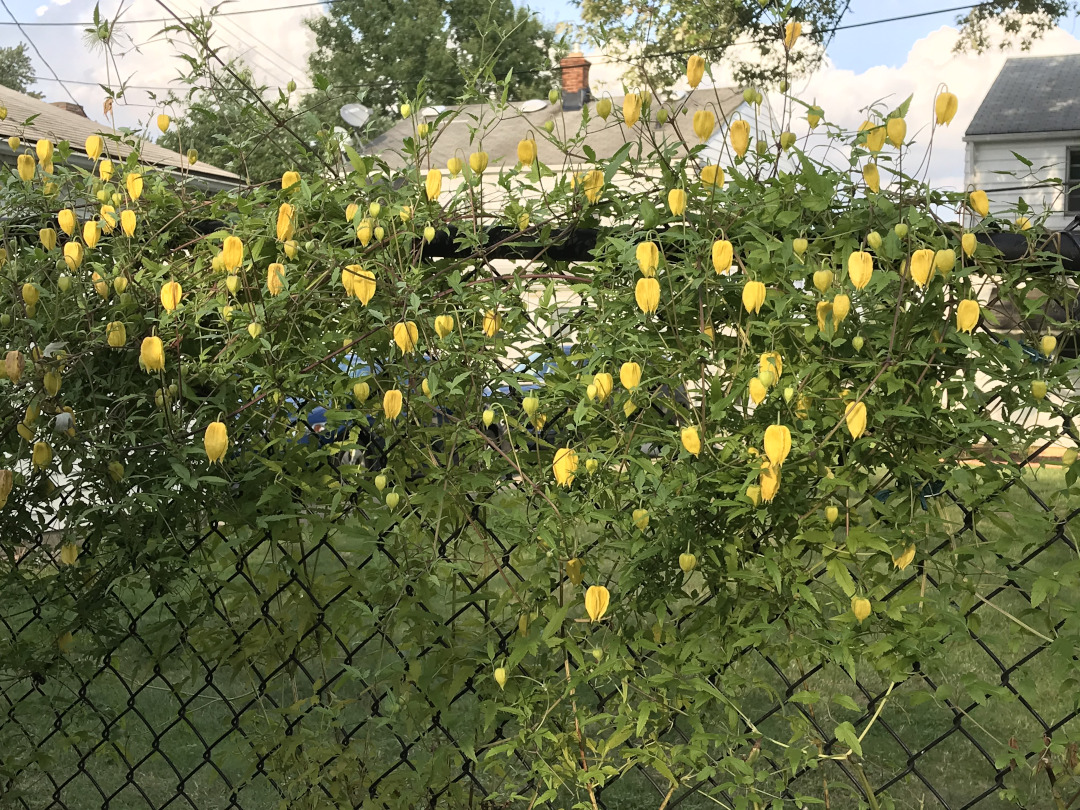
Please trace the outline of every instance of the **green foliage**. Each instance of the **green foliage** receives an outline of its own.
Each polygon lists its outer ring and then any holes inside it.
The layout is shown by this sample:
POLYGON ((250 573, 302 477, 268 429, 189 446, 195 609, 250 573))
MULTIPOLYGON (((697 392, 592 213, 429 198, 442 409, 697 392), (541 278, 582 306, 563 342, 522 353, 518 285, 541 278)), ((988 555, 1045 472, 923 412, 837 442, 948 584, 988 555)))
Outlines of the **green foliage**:
POLYGON ((194 59, 184 80, 190 87, 182 96, 171 92, 163 102, 165 108, 182 111, 158 141, 163 147, 186 154, 189 149, 195 149, 200 161, 234 172, 250 183, 264 183, 280 177, 284 171, 295 169, 313 170, 320 167, 319 151, 326 149, 318 142, 319 112, 291 110, 287 98, 278 92, 278 98, 256 83, 249 68, 234 60, 226 70, 194 59), (281 124, 288 118, 288 130, 281 124))
POLYGON ((42 98, 41 93, 29 89, 34 80, 34 70, 25 42, 16 46, 0 48, 0 85, 7 87, 36 98, 42 98))
POLYGON ((316 37, 316 49, 310 57, 311 72, 326 79, 331 85, 360 95, 365 104, 382 113, 393 115, 400 100, 413 96, 422 83, 428 103, 441 104, 451 103, 463 97, 488 97, 503 79, 510 79, 506 88, 513 99, 545 97, 553 82, 551 51, 555 40, 553 31, 542 24, 529 10, 515 6, 512 0, 376 0, 372 2, 347 1, 331 4, 326 15, 314 17, 307 22, 316 37))
MULTIPOLYGON (((660 807, 664 796, 698 791, 684 806, 801 807, 830 793, 834 807, 859 805, 836 780, 884 781, 907 765, 882 728, 907 728, 927 745, 964 712, 998 766, 1019 762, 1006 787, 1031 807, 1074 792, 1076 726, 1054 728, 1051 750, 1020 697, 1057 719, 1074 710, 1079 568, 1071 529, 1075 475, 1033 481, 1014 457, 1060 433, 1053 414, 1076 415, 1075 360, 1025 352, 1044 332, 1071 334, 1075 292, 1030 229, 1030 258, 1008 265, 986 244, 966 257, 950 207, 979 233, 1010 228, 1005 220, 974 221, 958 196, 929 190, 902 172, 910 147, 877 155, 887 185, 871 194, 861 180, 866 138, 830 129, 839 166, 772 145, 728 161, 722 188, 702 183, 703 147, 655 143, 656 129, 640 124, 613 159, 575 160, 591 177, 510 164, 483 187, 470 171, 429 200, 423 146, 408 140, 409 168, 394 173, 375 156, 343 180, 305 171, 298 183, 206 198, 151 171, 137 200, 124 178, 139 168, 136 154, 107 183, 66 162, 59 144, 53 175, 7 183, 18 210, 102 220, 95 198, 137 212, 135 234, 111 231, 72 268, 35 233, 42 220, 6 225, 7 262, 0 271, 0 339, 27 364, 19 380, 0 380, 0 467, 13 471, 13 488, 0 514, 0 690, 7 699, 0 778, 30 808, 53 801, 48 785, 89 769, 115 789, 135 762, 175 786, 157 751, 181 763, 204 807, 479 806, 561 807, 660 807), (521 227, 537 258, 510 266, 491 259, 486 226, 521 227), (651 314, 638 305, 639 245, 658 246, 659 307, 651 314), (954 250, 955 267, 918 286, 906 268, 917 249, 954 250), (999 300, 973 333, 957 331, 958 302, 976 299, 989 278, 999 300), (570 230, 599 230, 590 255, 569 265, 548 253, 570 230), (780 467, 762 466, 767 427, 789 427, 792 449, 780 467), (881 233, 868 282, 853 285, 848 260, 881 233), (219 420, 231 439, 221 464, 207 463, 202 437, 219 420), (164 341, 164 370, 140 368, 140 345, 153 336, 164 341), (586 586, 610 590, 607 614, 591 622, 585 607, 586 586), (570 447, 579 458, 572 482, 556 483, 555 454, 570 447), (711 256, 716 240, 734 244, 733 272, 715 272, 711 256), (867 406, 866 433, 852 436, 844 412, 856 400, 867 406), (768 288, 760 313, 742 304, 749 279, 768 288), (424 241, 427 226, 453 236, 454 257, 424 241), (165 310, 160 290, 175 279, 185 290, 179 308, 165 310), (619 372, 627 361, 642 366, 641 384, 627 391, 619 372), (1055 784, 1022 763, 1028 752, 1052 764, 1055 784), (1013 664, 1007 684, 975 639, 1013 664), (320 442, 306 424, 317 404, 328 409, 320 442), (356 264, 375 278, 369 301, 358 297, 356 264), (284 291, 273 296, 266 283, 274 263, 283 265, 284 291), (768 472, 779 478, 775 498, 753 496, 768 472), (126 345, 108 345, 109 323, 125 324, 126 345), (396 419, 381 407, 392 390, 405 400, 396 419), (672 214, 670 190, 687 192, 686 213, 672 214), (230 267, 228 236, 242 240, 243 260, 230 267), (830 314, 839 294, 853 301, 846 320, 830 314), (873 612, 857 622, 852 597, 869 599, 873 612), (691 454, 682 431, 693 426, 703 447, 691 454), (450 315, 454 328, 439 338, 434 318, 450 315), (820 293, 810 281, 824 269, 834 274, 820 293), (581 562, 583 583, 567 577, 570 560, 581 562), (678 566, 683 552, 698 558, 691 573, 678 566), (1048 384, 1046 400, 1032 397, 1032 382, 1048 384)), ((890 788, 872 807, 912 807, 930 799, 919 782, 890 788)), ((589 154, 573 133, 561 150, 589 154)))

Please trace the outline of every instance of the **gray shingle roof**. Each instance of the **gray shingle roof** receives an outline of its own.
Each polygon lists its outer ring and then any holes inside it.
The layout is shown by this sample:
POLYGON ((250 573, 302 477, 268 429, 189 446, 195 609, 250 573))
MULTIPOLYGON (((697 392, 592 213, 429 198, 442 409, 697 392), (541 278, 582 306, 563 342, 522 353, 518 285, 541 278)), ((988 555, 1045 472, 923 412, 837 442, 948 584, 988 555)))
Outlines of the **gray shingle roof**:
MULTIPOLYGON (((8 110, 7 118, 0 123, 0 137, 17 136, 31 146, 39 139, 48 139, 55 142, 68 141, 76 152, 83 154, 85 141, 91 135, 100 134, 104 137, 106 154, 114 160, 126 158, 133 149, 120 141, 110 139, 109 135, 120 135, 109 126, 0 85, 0 101, 8 110), (33 117, 29 124, 24 123, 33 117)), ((169 170, 186 169, 190 175, 218 181, 239 182, 240 178, 231 172, 200 162, 193 167, 179 154, 143 139, 140 148, 140 161, 169 170)))
MULTIPOLYGON (((543 124, 550 120, 554 122, 557 134, 577 134, 582 118, 582 111, 565 111, 558 105, 548 105, 534 113, 519 112, 517 103, 511 103, 498 120, 492 123, 494 113, 489 105, 468 105, 458 108, 459 112, 451 121, 439 125, 432 148, 430 160, 433 166, 444 167, 448 159, 456 155, 463 159, 479 148, 471 139, 470 128, 479 128, 484 134, 482 146, 489 156, 489 171, 503 165, 515 165, 517 143, 531 132, 536 137, 539 161, 553 167, 568 162, 566 156, 544 138, 543 124)), ((677 122, 679 132, 692 144, 696 143, 691 122, 693 112, 709 106, 725 120, 742 102, 741 90, 731 88, 699 88, 685 98, 662 105, 670 111, 682 110, 677 122)), ((595 114, 595 101, 589 103, 590 113, 585 142, 595 153, 597 159, 610 158, 627 141, 626 132, 614 114, 605 121, 595 114)), ((412 121, 403 120, 364 147, 363 153, 379 156, 393 169, 401 168, 407 164, 402 148, 404 138, 412 135, 412 121)), ((658 105, 654 99, 652 103, 652 129, 658 142, 676 143, 678 139, 672 119, 662 127, 654 121, 658 105)), ((579 146, 571 151, 579 162, 589 162, 579 146)), ((622 108, 622 96, 611 99, 616 110, 622 108)))
POLYGON ((1006 62, 966 130, 966 136, 1048 132, 1080 130, 1080 54, 1058 56, 1010 58, 1006 62))

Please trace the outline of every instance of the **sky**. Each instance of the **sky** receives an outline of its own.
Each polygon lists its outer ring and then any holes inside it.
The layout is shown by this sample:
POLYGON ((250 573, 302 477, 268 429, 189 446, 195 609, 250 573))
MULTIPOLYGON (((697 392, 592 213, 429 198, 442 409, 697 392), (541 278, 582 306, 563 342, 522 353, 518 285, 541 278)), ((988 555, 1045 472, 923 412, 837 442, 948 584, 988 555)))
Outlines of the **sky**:
MULTIPOLYGON (((1022 55, 1016 50, 977 56, 951 53, 957 39, 956 12, 929 15, 903 21, 837 31, 830 45, 825 66, 815 75, 792 88, 797 97, 815 101, 825 109, 828 120, 856 128, 866 115, 860 109, 881 98, 894 105, 914 93, 908 131, 927 141, 930 115, 938 84, 944 81, 959 98, 960 110, 950 127, 936 133, 927 177, 941 187, 963 187, 963 132, 1007 56, 1022 55)), ((301 87, 307 84, 303 67, 314 40, 302 20, 320 12, 317 6, 275 10, 304 0, 234 0, 222 8, 232 11, 261 11, 218 19, 215 42, 249 61, 261 82, 277 87, 294 78, 301 87)), ((87 51, 80 27, 25 27, 25 31, 66 86, 54 82, 46 65, 34 54, 35 71, 42 80, 35 85, 50 100, 69 100, 68 90, 95 120, 105 121, 102 109, 104 94, 96 82, 116 85, 116 71, 107 68, 101 55, 87 51)), ((132 40, 119 60, 119 71, 133 87, 159 89, 130 89, 116 113, 117 125, 148 129, 149 122, 160 112, 165 89, 184 69, 172 46, 160 33, 162 22, 126 23, 132 40)), ((91 19, 94 0, 6 0, 8 8, 19 22, 68 23, 91 19)), ((843 25, 938 10, 961 4, 961 0, 853 0, 843 25)), ((1070 18, 1031 48, 1032 55, 1080 53, 1080 25, 1070 18)), ((547 22, 578 21, 578 10, 570 0, 534 0, 529 5, 547 22)), ((125 0, 123 20, 161 20, 165 10, 154 0, 125 0)), ((594 91, 606 83, 609 89, 618 90, 618 76, 598 58, 592 72, 594 91)), ((170 0, 165 4, 183 16, 210 7, 202 0, 170 0)), ((0 46, 22 42, 18 27, 0 24, 0 46)), ((119 0, 101 0, 102 13, 114 14, 119 0)), ((713 74, 718 84, 729 80, 721 66, 713 74)), ((11 20, 0 9, 0 23, 11 20)))

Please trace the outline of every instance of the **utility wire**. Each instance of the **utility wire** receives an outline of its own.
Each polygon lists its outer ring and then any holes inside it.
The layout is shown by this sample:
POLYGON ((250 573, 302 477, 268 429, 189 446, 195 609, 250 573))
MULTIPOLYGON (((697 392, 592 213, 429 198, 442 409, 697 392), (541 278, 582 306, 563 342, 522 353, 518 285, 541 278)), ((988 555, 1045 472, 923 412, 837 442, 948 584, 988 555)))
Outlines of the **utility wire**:
MULTIPOLYGON (((821 33, 830 37, 838 31, 848 30, 973 9, 992 4, 988 3, 978 3, 946 8, 835 26, 825 29, 821 33)), ((706 46, 651 53, 644 56, 650 59, 678 56, 724 49, 730 47, 773 43, 776 38, 762 38, 720 46, 706 46)), ((333 85, 339 89, 365 89, 373 87, 403 86, 407 83, 379 82, 368 84, 333 85)), ((175 88, 167 86, 126 85, 124 89, 152 91, 163 91, 175 88)), ((516 76, 536 75, 547 72, 559 72, 562 68, 556 65, 546 69, 518 72, 516 76)), ((278 10, 337 2, 344 0, 326 0, 326 3, 308 3, 291 6, 283 6, 263 10, 268 12, 278 10)), ((72 80, 62 80, 77 85, 101 86, 99 82, 72 80)), ((602 61, 594 61, 593 65, 620 61, 617 57, 605 55, 602 61)), ((54 81, 43 77, 34 77, 34 81, 54 81)), ((297 90, 308 91, 317 89, 313 87, 301 87, 297 90)), ((244 11, 238 11, 231 14, 252 13, 244 11)), ((63 83, 58 77, 53 80, 63 83)))
POLYGON ((70 90, 58 76, 55 71, 41 53, 37 46, 24 29, 9 8, 5 0, 0 0, 0 3, 11 18, 13 24, 17 26, 24 37, 41 61, 75 104, 81 106, 80 102, 73 95, 70 90))
MULTIPOLYGON (((995 4, 988 2, 976 3, 915 13, 839 26, 829 29, 824 33, 830 33, 884 23, 901 21, 942 14, 969 10, 995 4)), ((212 15, 207 15, 209 18, 268 13, 312 7, 333 5, 346 0, 322 0, 318 2, 305 2, 259 9, 245 9, 218 12, 212 15)), ((39 21, 20 24, 27 27, 91 27, 93 22, 60 22, 39 21)), ((125 25, 173 23, 176 19, 168 18, 149 18, 136 20, 119 20, 125 25)), ((18 25, 18 23, 0 21, 0 26, 18 25)), ((201 19, 197 17, 183 17, 182 21, 192 21, 201 19)))
MULTIPOLYGON (((225 17, 254 14, 262 14, 304 8, 332 5, 345 0, 321 0, 317 2, 305 2, 265 8, 251 9, 244 9, 218 12, 212 15, 205 15, 209 18, 225 17)), ((22 24, 33 27, 91 27, 95 24, 90 21, 67 21, 63 22, 37 21, 22 24)), ((156 24, 171 24, 178 21, 174 18, 146 18, 135 20, 119 20, 125 25, 156 24)), ((192 22, 202 18, 190 16, 179 18, 183 22, 192 22)), ((0 26, 9 26, 17 23, 0 21, 0 26)))

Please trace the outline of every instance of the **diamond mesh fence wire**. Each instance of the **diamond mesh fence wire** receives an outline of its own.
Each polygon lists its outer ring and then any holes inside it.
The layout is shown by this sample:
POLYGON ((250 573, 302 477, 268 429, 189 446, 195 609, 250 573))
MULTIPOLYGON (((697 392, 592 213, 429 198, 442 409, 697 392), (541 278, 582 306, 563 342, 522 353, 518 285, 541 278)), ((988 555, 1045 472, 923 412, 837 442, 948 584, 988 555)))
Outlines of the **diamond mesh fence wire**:
MULTIPOLYGON (((523 719, 501 712, 488 658, 461 655, 483 639, 493 658, 508 656, 511 639, 537 633, 530 620, 505 607, 498 595, 522 583, 535 541, 504 516, 509 511, 542 508, 535 490, 508 476, 492 491, 467 492, 455 513, 394 531, 409 515, 389 516, 361 498, 332 519, 313 512, 305 520, 234 526, 211 516, 178 516, 175 542, 151 545, 135 567, 86 575, 67 549, 66 529, 57 521, 7 547, 0 626, 0 805, 17 809, 66 808, 527 807, 538 795, 520 751, 492 767, 487 755, 515 736, 523 719)), ((739 687, 740 700, 725 717, 694 717, 689 705, 662 735, 668 743, 688 740, 696 724, 741 727, 749 744, 732 756, 748 764, 765 757, 788 785, 772 806, 992 808, 1049 806, 1054 775, 1047 756, 1056 738, 1079 727, 1074 684, 1050 681, 1039 665, 1061 626, 1048 595, 1064 598, 1071 586, 1056 574, 1078 558, 1075 528, 1080 502, 1065 485, 1054 449, 1075 444, 1069 414, 1058 412, 1060 434, 1013 460, 1018 473, 990 497, 975 501, 934 483, 908 493, 886 477, 872 507, 897 520, 926 521, 934 542, 883 601, 883 610, 937 596, 953 600, 953 620, 941 622, 933 643, 948 653, 915 665, 906 682, 885 684, 873 672, 841 668, 824 660, 781 660, 751 648, 736 651, 702 688, 739 687), (982 557, 987 587, 975 600, 954 585, 950 553, 963 535, 982 557), (793 728, 809 731, 823 755, 815 768, 786 766, 782 744, 793 728), (854 756, 838 756, 853 746, 833 731, 841 720, 864 732, 854 756), (1024 750, 1016 740, 1035 728, 1043 734, 1046 750, 1024 750)), ((615 770, 596 792, 596 805, 609 809, 737 807, 722 777, 673 786, 659 763, 615 770)), ((337 443, 314 443, 293 451, 325 469, 327 482, 346 474, 337 443)), ((581 711, 618 704, 628 685, 610 684, 574 696, 581 711)), ((393 449, 365 439, 349 449, 373 471, 393 449)), ((561 676, 562 660, 546 671, 518 659, 511 664, 513 679, 561 676)), ((972 465, 1004 462, 989 442, 972 451, 972 465)), ((546 801, 560 808, 585 799, 569 786, 546 801)), ((708 634, 688 613, 670 632, 708 634)), ((102 523, 80 542, 84 554, 109 527, 102 523)), ((549 721, 558 729, 573 720, 555 711, 549 721)), ((568 329, 550 337, 552 347, 567 341, 568 329)), ((1054 760, 1076 763, 1075 747, 1054 760)))

